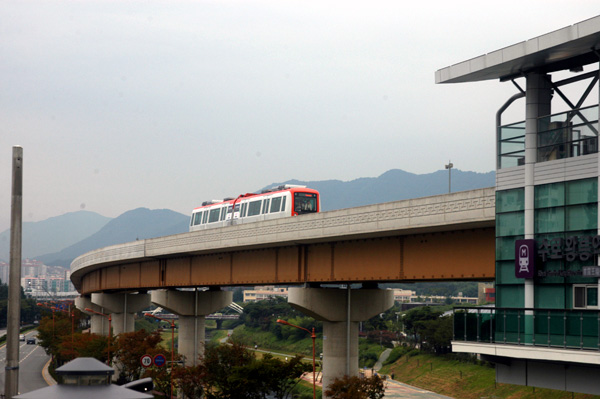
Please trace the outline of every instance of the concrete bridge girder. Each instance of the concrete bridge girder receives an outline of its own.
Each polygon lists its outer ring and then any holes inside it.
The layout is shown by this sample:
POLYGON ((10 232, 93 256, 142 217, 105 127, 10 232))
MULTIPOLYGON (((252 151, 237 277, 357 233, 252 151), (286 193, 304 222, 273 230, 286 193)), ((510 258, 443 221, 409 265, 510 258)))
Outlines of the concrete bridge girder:
POLYGON ((288 302, 296 309, 318 320, 323 321, 323 386, 325 390, 334 380, 347 374, 352 376, 358 374, 358 322, 366 320, 392 307, 394 303, 393 292, 389 290, 372 289, 346 290, 327 288, 289 288, 288 295, 288 302), (350 297, 350 302, 348 305, 348 297, 350 297))
POLYGON ((129 294, 131 293, 91 293, 91 302, 100 307, 111 314, 113 333, 117 335, 124 332, 133 332, 135 329, 134 314, 150 307, 150 295, 145 293, 129 294))
POLYGON ((75 298, 74 303, 76 308, 82 312, 90 316, 90 332, 93 334, 107 336, 109 331, 108 320, 103 316, 84 310, 87 309, 91 309, 95 311, 100 313, 104 313, 104 309, 101 307, 92 303, 90 296, 82 296, 75 298))

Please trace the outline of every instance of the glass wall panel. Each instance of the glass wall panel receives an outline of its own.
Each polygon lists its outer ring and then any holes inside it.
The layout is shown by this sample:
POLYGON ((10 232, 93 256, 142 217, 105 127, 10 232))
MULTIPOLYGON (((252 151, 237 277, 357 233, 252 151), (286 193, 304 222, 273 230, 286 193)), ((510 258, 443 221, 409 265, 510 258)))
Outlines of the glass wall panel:
POLYGON ((544 285, 536 285, 534 292, 534 297, 535 308, 546 309, 560 309, 564 308, 565 304, 565 297, 564 286, 561 284, 548 284, 544 285))
POLYGON ((535 208, 546 208, 550 207, 563 206, 565 203, 564 196, 565 198, 565 192, 564 183, 560 182, 562 183, 557 183, 541 185, 535 187, 535 208))
POLYGON ((496 192, 496 212, 500 213, 518 211, 524 210, 524 189, 522 188, 509 190, 499 191, 496 192))
POLYGON ((496 261, 509 260, 513 260, 514 262, 515 256, 515 240, 523 238, 522 234, 521 236, 501 237, 496 238, 496 261))
POLYGON ((571 181, 566 183, 566 204, 569 205, 589 203, 597 203, 598 199, 598 191, 597 178, 589 179, 571 181))
POLYGON ((598 143, 596 130, 595 130, 598 118, 598 105, 582 108, 544 117, 538 119, 538 162, 569 157, 573 157, 590 154, 598 152, 598 143))
POLYGON ((597 229, 597 220, 598 216, 596 204, 587 204, 583 205, 571 206, 566 208, 566 231, 583 230, 597 229))
POLYGON ((545 233, 560 232, 564 231, 565 223, 565 212, 563 207, 556 208, 540 209, 535 211, 535 234, 545 233))
POLYGON ((510 261, 500 261, 496 262, 496 284, 524 284, 524 279, 518 279, 515 275, 515 264, 514 260, 510 261))
POLYGON ((513 213, 496 214, 496 235, 500 237, 509 236, 524 235, 524 212, 511 212, 513 213))
POLYGON ((512 124, 499 127, 499 140, 498 147, 499 151, 498 158, 498 169, 523 165, 525 157, 525 121, 512 124))
POLYGON ((496 301, 496 306, 499 307, 519 308, 524 306, 524 287, 521 283, 521 285, 503 285, 501 290, 497 290, 496 301))

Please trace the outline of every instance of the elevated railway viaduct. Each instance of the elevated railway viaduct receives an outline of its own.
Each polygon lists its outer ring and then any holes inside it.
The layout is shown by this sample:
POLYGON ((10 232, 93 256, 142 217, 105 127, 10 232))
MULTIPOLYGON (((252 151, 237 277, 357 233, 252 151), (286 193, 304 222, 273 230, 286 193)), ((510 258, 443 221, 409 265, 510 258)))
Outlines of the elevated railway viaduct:
MULTIPOLYGON (((289 290, 289 302, 303 312, 323 321, 324 385, 340 375, 358 373, 358 323, 386 310, 393 305, 392 291, 378 289, 377 283, 456 280, 492 281, 495 273, 495 188, 486 188, 423 198, 400 201, 247 224, 243 224, 127 243, 99 249, 80 256, 71 265, 71 278, 81 297, 75 302, 80 309, 88 308, 112 314, 115 333, 133 330, 133 313, 143 310, 152 302, 179 315, 179 351, 192 363, 196 362, 204 341, 204 316, 231 304, 232 291, 222 291, 221 287, 265 284, 276 285, 300 285, 289 290), (330 284, 346 284, 346 289, 322 287, 330 284), (362 288, 351 290, 350 283, 362 283, 362 288)), ((91 314, 93 332, 109 333, 103 325, 104 318, 91 314)))

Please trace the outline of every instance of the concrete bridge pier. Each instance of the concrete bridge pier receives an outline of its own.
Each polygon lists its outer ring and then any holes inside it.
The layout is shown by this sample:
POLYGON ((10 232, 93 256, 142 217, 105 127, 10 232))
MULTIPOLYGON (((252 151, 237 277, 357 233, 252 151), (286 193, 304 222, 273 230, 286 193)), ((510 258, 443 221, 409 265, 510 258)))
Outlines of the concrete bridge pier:
POLYGON ((124 332, 133 332, 135 329, 134 318, 134 314, 150 307, 150 295, 146 293, 139 293, 135 294, 127 293, 115 293, 111 294, 103 293, 92 293, 91 298, 92 303, 102 308, 111 315, 113 334, 117 335, 124 332))
POLYGON ((180 316, 179 317, 178 352, 186 358, 186 365, 196 365, 199 357, 204 354, 205 330, 205 316, 216 311, 224 308, 233 302, 233 292, 229 291, 189 291, 167 290, 151 291, 151 302, 169 311, 180 316))
POLYGON ((107 318, 93 313, 85 310, 87 308, 88 308, 100 313, 105 313, 104 309, 96 305, 91 302, 91 298, 88 294, 88 296, 82 296, 75 298, 74 303, 77 309, 86 314, 90 316, 90 332, 94 334, 106 336, 108 335, 108 322, 107 318))
POLYGON ((323 386, 325 391, 335 378, 358 375, 358 324, 392 307, 394 302, 393 291, 376 289, 362 289, 348 290, 329 288, 289 288, 288 295, 288 301, 292 306, 305 314, 323 322, 323 386))

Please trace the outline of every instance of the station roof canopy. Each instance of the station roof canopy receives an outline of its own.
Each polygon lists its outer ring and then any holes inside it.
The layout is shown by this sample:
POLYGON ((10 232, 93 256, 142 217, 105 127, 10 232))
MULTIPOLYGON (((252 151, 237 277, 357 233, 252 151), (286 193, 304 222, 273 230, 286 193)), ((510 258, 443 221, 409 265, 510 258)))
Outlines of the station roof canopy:
POLYGON ((436 71, 435 76, 436 83, 451 83, 470 82, 496 79, 505 80, 521 76, 526 73, 533 71, 550 72, 574 68, 600 61, 600 15, 575 24, 481 56, 436 71))

